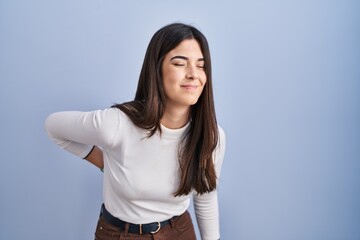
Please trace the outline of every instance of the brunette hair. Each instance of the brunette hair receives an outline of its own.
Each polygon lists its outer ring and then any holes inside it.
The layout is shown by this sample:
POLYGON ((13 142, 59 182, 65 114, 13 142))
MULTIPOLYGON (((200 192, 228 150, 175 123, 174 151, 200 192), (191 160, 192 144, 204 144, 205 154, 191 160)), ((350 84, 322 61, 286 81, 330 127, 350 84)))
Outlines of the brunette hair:
POLYGON ((155 33, 148 46, 141 71, 134 101, 113 105, 125 113, 132 121, 137 126, 149 131, 148 137, 152 137, 158 130, 161 134, 160 121, 164 111, 165 101, 166 101, 162 79, 162 64, 166 54, 179 45, 183 40, 190 39, 194 39, 199 43, 204 59, 207 80, 202 93, 197 102, 191 108, 191 120, 190 125, 179 146, 180 182, 178 189, 174 194, 175 196, 188 195, 194 188, 198 194, 210 192, 216 188, 217 179, 213 159, 213 154, 218 142, 218 129, 215 112, 212 86, 211 63, 209 47, 206 38, 199 30, 192 26, 180 23, 173 23, 162 28, 155 33))

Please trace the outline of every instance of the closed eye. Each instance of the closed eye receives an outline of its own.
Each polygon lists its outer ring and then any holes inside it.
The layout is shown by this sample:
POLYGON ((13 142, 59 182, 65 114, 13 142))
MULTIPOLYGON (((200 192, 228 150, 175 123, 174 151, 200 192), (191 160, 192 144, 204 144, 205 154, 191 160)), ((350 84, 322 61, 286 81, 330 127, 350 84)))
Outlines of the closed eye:
POLYGON ((173 65, 178 66, 185 66, 185 64, 181 63, 173 63, 173 65))

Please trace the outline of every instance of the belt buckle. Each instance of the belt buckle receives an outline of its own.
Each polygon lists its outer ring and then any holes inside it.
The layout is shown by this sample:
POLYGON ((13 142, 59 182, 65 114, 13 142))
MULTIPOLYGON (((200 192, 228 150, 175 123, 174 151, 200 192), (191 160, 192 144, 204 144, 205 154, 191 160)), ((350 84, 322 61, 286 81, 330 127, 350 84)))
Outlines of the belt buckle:
POLYGON ((157 233, 157 231, 158 233, 161 228, 161 226, 160 222, 157 222, 158 226, 158 228, 154 231, 149 232, 152 234, 153 234, 157 233))

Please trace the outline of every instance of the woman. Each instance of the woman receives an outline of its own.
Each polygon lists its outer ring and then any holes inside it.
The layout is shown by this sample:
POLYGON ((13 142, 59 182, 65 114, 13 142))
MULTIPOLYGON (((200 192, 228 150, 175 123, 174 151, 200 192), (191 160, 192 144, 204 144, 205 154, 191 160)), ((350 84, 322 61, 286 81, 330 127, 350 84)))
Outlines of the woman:
POLYGON ((220 238, 217 193, 216 188, 225 151, 225 136, 223 130, 217 125, 212 88, 210 51, 206 39, 202 33, 192 26, 178 23, 165 26, 157 31, 149 43, 142 68, 135 99, 129 102, 113 106, 107 109, 88 112, 60 112, 52 114, 48 117, 45 124, 49 137, 62 148, 82 158, 86 159, 103 170, 104 174, 103 204, 94 239, 156 239, 187 240, 196 239, 192 222, 187 209, 193 196, 195 211, 202 239, 211 240, 220 238))

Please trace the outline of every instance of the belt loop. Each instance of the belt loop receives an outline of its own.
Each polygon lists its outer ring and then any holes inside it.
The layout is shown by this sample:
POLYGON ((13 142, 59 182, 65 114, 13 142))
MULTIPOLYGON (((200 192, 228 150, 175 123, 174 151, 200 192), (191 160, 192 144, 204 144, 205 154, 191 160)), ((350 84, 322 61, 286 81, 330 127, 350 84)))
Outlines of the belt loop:
POLYGON ((168 221, 170 222, 170 225, 173 229, 175 226, 175 222, 173 218, 172 218, 168 221))
POLYGON ((128 223, 125 224, 124 232, 127 236, 128 233, 130 224, 128 223))

